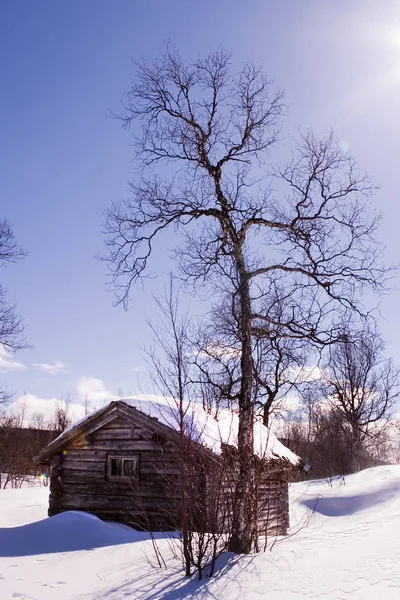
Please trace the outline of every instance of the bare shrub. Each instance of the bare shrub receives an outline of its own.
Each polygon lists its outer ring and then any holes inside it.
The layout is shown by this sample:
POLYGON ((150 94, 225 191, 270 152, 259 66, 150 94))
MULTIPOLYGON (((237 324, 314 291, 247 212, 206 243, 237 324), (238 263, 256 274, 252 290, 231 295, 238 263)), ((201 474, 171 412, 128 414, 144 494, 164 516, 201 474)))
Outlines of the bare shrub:
POLYGON ((39 452, 57 436, 58 433, 43 427, 44 421, 37 415, 35 422, 40 423, 41 427, 28 427, 24 426, 24 409, 22 406, 18 414, 2 413, 0 417, 0 489, 4 489, 8 486, 15 488, 21 487, 23 483, 41 474, 33 459, 39 452))

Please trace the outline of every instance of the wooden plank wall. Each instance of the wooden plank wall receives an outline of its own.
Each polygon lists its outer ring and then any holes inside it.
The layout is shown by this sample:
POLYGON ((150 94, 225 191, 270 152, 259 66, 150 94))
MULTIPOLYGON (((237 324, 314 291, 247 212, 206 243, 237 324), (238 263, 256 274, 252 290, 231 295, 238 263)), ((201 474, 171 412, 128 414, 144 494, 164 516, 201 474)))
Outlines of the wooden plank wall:
POLYGON ((266 479, 258 487, 256 512, 258 525, 258 534, 269 536, 286 535, 289 527, 289 511, 288 482, 277 479, 266 479))
MULTIPOLYGON (((164 443, 152 441, 152 430, 143 426, 143 414, 135 424, 121 417, 104 425, 94 432, 77 440, 72 448, 51 459, 49 516, 68 510, 81 510, 92 513, 102 519, 128 523, 135 527, 150 530, 166 530, 175 529, 179 521, 179 455, 176 445, 164 439, 164 443), (137 481, 107 479, 107 454, 125 456, 139 454, 139 473, 137 481)), ((265 472, 259 479, 256 505, 254 509, 258 517, 258 535, 285 535, 289 526, 288 483, 278 478, 279 474, 272 475, 265 472)), ((203 508, 211 513, 215 508, 210 508, 211 503, 223 492, 225 500, 215 524, 219 529, 218 520, 228 530, 231 517, 234 491, 234 476, 226 477, 223 465, 218 470, 214 457, 210 472, 214 474, 214 483, 207 481, 209 493, 204 493, 203 508)), ((196 473, 196 463, 192 467, 196 473)))
POLYGON ((125 420, 119 419, 104 426, 92 434, 89 440, 80 440, 76 447, 67 449, 66 455, 62 453, 53 459, 50 488, 49 516, 67 510, 82 510, 92 513, 102 519, 126 522, 143 529, 167 529, 176 527, 176 521, 179 510, 177 499, 177 482, 179 478, 179 469, 172 445, 167 440, 164 444, 154 443, 151 439, 151 433, 138 426, 132 426, 125 420), (107 454, 126 456, 139 453, 139 481, 107 480, 107 454))

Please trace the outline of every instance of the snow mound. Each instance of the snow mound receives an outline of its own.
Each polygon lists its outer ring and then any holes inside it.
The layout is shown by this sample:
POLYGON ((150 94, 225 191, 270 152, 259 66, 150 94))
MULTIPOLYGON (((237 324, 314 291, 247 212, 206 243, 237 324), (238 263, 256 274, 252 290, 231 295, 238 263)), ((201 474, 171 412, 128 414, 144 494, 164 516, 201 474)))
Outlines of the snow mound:
POLYGON ((88 550, 101 547, 132 543, 146 539, 146 534, 120 524, 104 522, 94 516, 87 513, 76 511, 68 511, 46 519, 18 527, 0 528, 0 557, 11 557, 88 550))
POLYGON ((216 577, 198 582, 184 577, 180 558, 169 537, 160 534, 157 538, 157 546, 169 569, 158 565, 152 542, 146 535, 112 523, 103 523, 92 516, 77 512, 66 513, 23 527, 10 526, 30 522, 32 516, 44 516, 48 506, 46 488, 27 488, 19 490, 1 490, 0 495, 0 524, 11 529, 0 531, 0 599, 40 600, 120 600, 127 598, 138 600, 218 599, 229 600, 253 600, 258 597, 273 600, 304 600, 309 598, 365 600, 398 600, 400 596, 400 572, 399 567, 400 545, 400 465, 377 467, 343 478, 294 483, 290 487, 290 508, 293 534, 282 540, 271 540, 270 552, 247 556, 233 556, 227 552, 217 560, 216 577), (311 499, 321 502, 339 500, 339 506, 329 505, 334 518, 308 508, 303 501, 311 499), (298 525, 294 522, 298 516, 303 520, 298 525), (343 511, 343 501, 349 503, 343 511), (40 514, 37 505, 42 505, 40 514), (60 551, 79 550, 67 553, 60 551))
MULTIPOLYGON (((368 511, 375 514, 377 510, 384 511, 400 507, 400 465, 394 465, 385 467, 374 467, 353 475, 349 475, 344 478, 336 478, 330 482, 326 480, 319 480, 309 483, 300 499, 300 503, 305 507, 321 515, 328 517, 346 517, 361 512, 366 516, 364 512, 368 511)), ((306 484, 297 484, 297 492, 306 484)))

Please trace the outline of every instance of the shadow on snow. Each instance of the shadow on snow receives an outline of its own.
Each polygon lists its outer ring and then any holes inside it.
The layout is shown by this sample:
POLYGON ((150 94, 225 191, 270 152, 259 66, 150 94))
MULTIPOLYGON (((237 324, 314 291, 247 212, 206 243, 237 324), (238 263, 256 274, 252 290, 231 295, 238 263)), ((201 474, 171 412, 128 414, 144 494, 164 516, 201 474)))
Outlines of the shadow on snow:
MULTIPOLYGON (((68 511, 40 521, 22 526, 9 528, 0 528, 0 557, 14 557, 87 550, 103 547, 148 540, 152 538, 149 533, 137 531, 125 525, 114 523, 105 522, 90 514, 76 511, 68 511)), ((156 533, 152 536, 157 539, 167 536, 162 533, 156 533)))
POLYGON ((400 485, 391 485, 374 492, 349 496, 321 497, 315 497, 306 499, 302 501, 303 505, 312 510, 325 516, 333 517, 348 516, 386 502, 400 493, 400 485))
MULTIPOLYGON (((161 578, 159 569, 152 573, 129 579, 121 584, 90 596, 90 600, 121 600, 125 598, 136 598, 146 600, 181 600, 185 599, 208 600, 219 600, 223 598, 219 584, 223 583, 224 588, 229 578, 235 581, 239 591, 241 587, 236 578, 237 574, 236 569, 234 576, 230 574, 231 569, 245 557, 226 552, 217 558, 214 574, 211 579, 205 574, 202 580, 198 580, 196 575, 189 579, 182 576, 182 568, 174 569, 173 567, 164 572, 165 576, 161 578), (213 592, 209 587, 216 585, 217 591, 213 592)), ((249 561, 247 560, 243 566, 244 569, 249 561)), ((83 600, 88 600, 87 595, 83 600)))

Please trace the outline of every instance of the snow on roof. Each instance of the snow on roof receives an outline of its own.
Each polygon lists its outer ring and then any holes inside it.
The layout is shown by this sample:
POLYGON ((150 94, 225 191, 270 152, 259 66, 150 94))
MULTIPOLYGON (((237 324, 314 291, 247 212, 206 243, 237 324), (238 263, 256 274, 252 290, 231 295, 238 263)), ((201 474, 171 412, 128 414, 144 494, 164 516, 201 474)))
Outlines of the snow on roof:
MULTIPOLYGON (((185 404, 184 411, 183 425, 185 433, 194 441, 205 446, 217 454, 221 453, 221 445, 230 445, 237 448, 237 439, 239 419, 237 413, 226 409, 218 410, 216 414, 212 414, 204 409, 199 403, 193 402, 185 404)), ((114 400, 114 402, 121 402, 142 412, 174 430, 179 431, 179 404, 172 398, 160 398, 150 399, 129 398, 114 400)), ((254 427, 254 454, 266 460, 283 459, 297 466, 302 460, 282 444, 278 439, 260 420, 256 420, 254 427)), ((90 416, 91 420, 96 414, 104 411, 108 406, 104 406, 87 416, 74 423, 51 443, 55 446, 59 440, 75 430, 90 416)))
MULTIPOLYGON (((185 434, 195 441, 210 449, 217 454, 221 452, 221 445, 229 445, 237 447, 237 439, 239 419, 238 414, 229 410, 218 410, 216 415, 208 412, 198 403, 193 402, 185 405, 183 409, 184 414, 183 423, 185 434)), ((254 426, 254 454, 266 460, 283 459, 288 461, 295 466, 302 460, 282 444, 278 439, 261 421, 257 420, 254 426)), ((120 399, 120 401, 141 411, 173 429, 179 430, 179 405, 174 400, 162 399, 152 400, 132 399, 120 399)))

